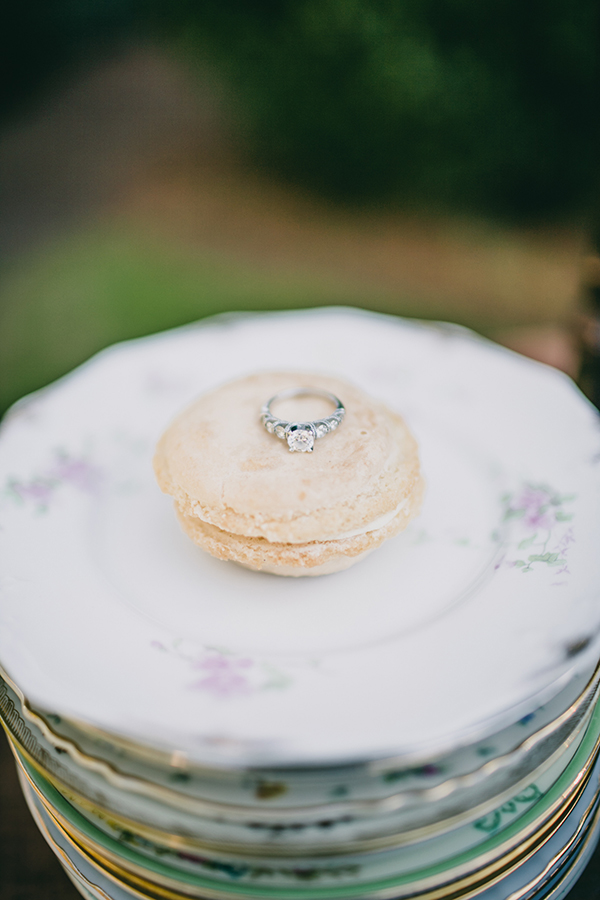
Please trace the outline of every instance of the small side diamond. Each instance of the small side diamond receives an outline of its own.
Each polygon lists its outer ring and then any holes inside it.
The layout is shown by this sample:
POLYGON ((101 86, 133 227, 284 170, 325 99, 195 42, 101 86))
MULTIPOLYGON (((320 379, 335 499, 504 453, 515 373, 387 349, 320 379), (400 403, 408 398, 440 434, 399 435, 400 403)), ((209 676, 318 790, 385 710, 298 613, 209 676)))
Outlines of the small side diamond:
POLYGON ((315 426, 316 434, 317 438, 322 437, 328 433, 329 429, 328 425, 324 422, 318 422, 315 426))
POLYGON ((339 421, 335 418, 331 418, 329 421, 329 430, 333 431, 334 430, 338 427, 339 423, 339 421))
POLYGON ((274 422, 272 421, 267 421, 266 424, 266 429, 269 433, 273 433, 274 431, 274 422))
POLYGON ((274 431, 275 435, 279 438, 284 438, 285 436, 285 429, 283 425, 279 424, 274 427, 274 431))

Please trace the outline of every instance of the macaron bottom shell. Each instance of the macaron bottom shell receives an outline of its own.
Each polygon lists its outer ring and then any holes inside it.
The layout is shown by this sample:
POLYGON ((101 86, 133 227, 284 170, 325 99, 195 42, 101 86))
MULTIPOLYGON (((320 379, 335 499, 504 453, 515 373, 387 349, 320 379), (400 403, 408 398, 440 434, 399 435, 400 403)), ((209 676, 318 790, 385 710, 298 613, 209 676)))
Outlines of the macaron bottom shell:
POLYGON ((420 510, 424 491, 422 478, 409 501, 385 526, 352 537, 304 543, 286 543, 270 542, 263 538, 245 536, 224 531, 196 517, 187 515, 175 506, 178 519, 183 530, 197 545, 219 559, 233 561, 249 569, 285 576, 311 576, 331 574, 346 569, 363 559, 386 540, 403 531, 420 510))

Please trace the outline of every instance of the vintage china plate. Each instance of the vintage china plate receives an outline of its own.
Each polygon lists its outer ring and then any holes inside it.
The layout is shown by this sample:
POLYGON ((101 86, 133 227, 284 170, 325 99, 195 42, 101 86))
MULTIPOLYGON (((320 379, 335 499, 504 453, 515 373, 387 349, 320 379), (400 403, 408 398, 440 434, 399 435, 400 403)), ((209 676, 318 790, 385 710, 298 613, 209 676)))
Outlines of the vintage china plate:
POLYGON ((383 850, 419 843, 430 837, 442 835, 493 813, 495 808, 524 792, 534 783, 545 790, 559 778, 583 744, 585 758, 598 736, 598 715, 593 704, 575 726, 552 737, 550 747, 543 744, 532 748, 525 758, 517 757, 506 771, 488 773, 488 778, 474 786, 467 783, 456 793, 427 796, 427 792, 418 792, 412 805, 389 809, 378 804, 361 807, 336 803, 325 806, 264 810, 220 804, 204 805, 181 794, 177 806, 170 797, 139 782, 130 783, 127 791, 93 771, 75 767, 66 752, 57 756, 34 725, 27 726, 21 717, 18 699, 5 685, 0 685, 0 712, 16 745, 62 795, 87 818, 113 820, 120 828, 153 840, 152 831, 182 835, 220 851, 237 854, 290 855, 345 854, 383 850))
MULTIPOLYGON (((506 872, 505 883, 515 887, 532 876, 548 874, 547 868, 575 853, 578 839, 583 839, 594 818, 597 805, 600 762, 596 761, 590 778, 576 803, 557 830, 551 830, 539 847, 523 857, 520 819, 506 829, 511 839, 506 843, 503 831, 477 848, 450 860, 446 864, 430 866, 422 871, 361 884, 359 879, 349 881, 336 877, 334 887, 318 880, 309 888, 306 884, 260 887, 255 883, 245 884, 238 878, 230 878, 228 883, 220 882, 214 872, 210 878, 174 870, 164 862, 144 858, 124 844, 108 838, 72 811, 60 825, 63 807, 68 805, 46 785, 44 794, 48 792, 53 798, 50 803, 41 795, 48 812, 58 812, 57 824, 66 829, 79 841, 100 858, 110 859, 124 871, 136 872, 148 882, 183 890, 185 885, 207 896, 281 896, 290 898, 329 897, 391 897, 412 895, 415 890, 436 892, 436 885, 449 884, 478 870, 493 860, 497 861, 497 872, 506 872), (520 857, 525 861, 514 868, 520 857), (339 880, 346 881, 345 887, 339 880)), ((527 819, 535 815, 533 808, 522 818, 527 819)), ((25 784, 26 795, 33 799, 25 784)), ((492 887, 491 896, 499 896, 492 887)), ((34 772, 27 766, 30 777, 34 772)), ((557 794, 556 788, 548 793, 557 794)), ((37 799, 38 809, 43 809, 37 799)), ((537 847, 534 840, 530 847, 537 847)))
POLYGON ((455 795, 460 805, 465 805, 465 790, 472 806, 495 791, 489 791, 490 778, 498 785, 498 772, 515 772, 521 781, 526 768, 542 763, 562 742, 573 743, 575 729, 581 731, 584 718, 597 699, 600 669, 591 680, 574 677, 567 687, 575 690, 576 701, 567 706, 574 693, 565 689, 542 708, 498 735, 415 770, 368 772, 368 767, 273 771, 250 772, 222 771, 197 775, 165 763, 162 767, 142 767, 139 759, 124 758, 108 740, 93 746, 94 757, 83 752, 81 741, 86 735, 53 715, 51 723, 32 709, 16 685, 10 685, 0 678, 0 714, 17 740, 28 748, 34 760, 44 764, 64 782, 83 786, 88 798, 105 793, 109 785, 117 789, 119 800, 132 792, 156 800, 159 804, 205 816, 210 815, 211 799, 220 815, 231 810, 277 831, 282 821, 314 820, 381 815, 393 809, 430 803, 455 795), (60 754, 60 766, 55 769, 56 751, 60 754))
POLYGON ((220 317, 202 325, 110 348, 55 385, 15 406, 0 434, 0 551, 5 561, 0 589, 0 662, 34 704, 130 738, 173 749, 200 763, 225 766, 326 764, 441 752, 509 725, 551 697, 599 655, 600 611, 597 604, 600 465, 598 417, 567 377, 452 327, 423 325, 351 310, 321 310, 312 312, 220 317), (169 501, 156 488, 150 465, 155 442, 171 417, 198 394, 224 380, 265 367, 329 371, 348 377, 404 414, 419 441, 428 488, 423 514, 406 531, 349 571, 317 579, 284 579, 248 571, 205 555, 180 532, 169 501))
POLYGON ((596 699, 600 684, 599 665, 595 671, 578 674, 549 702, 502 731, 420 766, 393 767, 389 762, 355 766, 300 769, 219 770, 183 765, 181 760, 148 747, 121 741, 105 733, 97 733, 54 714, 42 715, 33 709, 18 687, 3 680, 0 667, 0 715, 4 706, 12 704, 34 730, 36 739, 51 755, 56 747, 64 763, 75 766, 79 778, 85 778, 85 771, 93 771, 121 790, 143 793, 169 805, 177 806, 183 794, 187 806, 195 798, 223 803, 275 810, 336 803, 353 812, 359 811, 362 800, 388 805, 400 803, 403 795, 410 794, 414 802, 428 802, 436 796, 446 796, 464 787, 484 782, 492 773, 508 767, 532 752, 552 733, 560 732, 562 740, 567 736, 570 722, 573 728, 596 699))
MULTIPOLYGON (((537 889, 539 875, 535 876, 529 884, 521 885, 517 892, 513 891, 511 900, 563 900, 579 878, 591 858, 600 837, 600 826, 596 818, 581 846, 569 861, 565 871, 561 871, 558 877, 552 879, 552 884, 537 889)), ((47 837, 48 842, 57 855, 67 857, 62 864, 67 874, 86 900, 123 900, 140 894, 125 893, 123 887, 112 883, 107 884, 110 894, 89 880, 81 870, 86 868, 86 862, 73 848, 69 846, 74 862, 68 856, 57 839, 55 844, 51 838, 47 837)), ((107 879, 98 870, 90 869, 89 874, 95 881, 107 879)), ((487 900, 498 900, 489 894, 487 900)), ((506 884, 500 888, 506 890, 506 884)), ((41 819, 41 827, 45 829, 41 819)), ((485 894, 479 897, 487 898, 485 894)))
MULTIPOLYGON (((541 871, 527 872, 529 883, 517 873, 480 895, 485 900, 504 900, 509 889, 511 900, 562 900, 573 886, 592 856, 600 835, 597 815, 583 839, 559 874, 551 879, 551 884, 544 884, 544 870, 552 866, 548 863, 541 871)), ((68 875, 84 897, 90 900, 127 900, 132 897, 142 897, 138 892, 131 891, 109 879, 97 866, 93 866, 58 830, 42 808, 38 809, 35 804, 35 798, 24 788, 29 806, 39 827, 50 846, 59 858, 68 875)), ((544 860, 538 860, 542 865, 544 860)))
MULTIPOLYGON (((597 813, 580 842, 556 876, 552 877, 550 883, 546 883, 545 872, 554 868, 553 863, 560 865, 563 854, 559 842, 564 836, 559 835, 552 839, 549 849, 557 855, 549 862, 541 856, 529 863, 526 870, 518 870, 496 885, 478 895, 485 900, 502 900, 510 894, 512 900, 562 900, 574 884, 591 858, 600 834, 597 813)), ((33 817, 48 843, 60 860, 68 875, 84 896, 93 900, 124 900, 142 895, 117 883, 80 853, 58 829, 27 785, 22 786, 33 817)))
MULTIPOLYGON (((591 824, 587 834, 569 860, 566 870, 555 880, 549 885, 541 887, 537 892, 524 896, 524 900, 563 900, 568 894, 584 871, 592 857, 600 839, 600 814, 596 813, 595 819, 591 824)), ((535 883, 531 889, 536 890, 535 883)))
POLYGON ((421 874, 429 867, 442 863, 451 868, 453 859, 466 852, 484 846, 489 854, 492 845, 501 844, 505 830, 528 812, 527 827, 511 834, 511 845, 518 846, 553 814, 552 799, 557 797, 556 783, 562 772, 548 771, 522 791, 483 818, 460 826, 447 833, 423 840, 416 844, 373 853, 345 852, 317 857, 308 850, 301 856, 270 856, 267 846, 262 846, 260 857, 240 850, 236 853, 222 849, 199 848, 183 851, 171 838, 163 845, 155 844, 134 830, 120 828, 109 815, 96 815, 79 807, 54 790, 46 779, 20 758, 18 764, 22 775, 53 813, 57 814, 67 828, 81 829, 82 816, 92 827, 86 831, 87 837, 101 848, 114 849, 116 841, 132 850, 140 862, 141 857, 193 875, 206 876, 225 884, 263 884, 267 886, 302 886, 309 876, 314 881, 353 884, 417 872, 421 874))

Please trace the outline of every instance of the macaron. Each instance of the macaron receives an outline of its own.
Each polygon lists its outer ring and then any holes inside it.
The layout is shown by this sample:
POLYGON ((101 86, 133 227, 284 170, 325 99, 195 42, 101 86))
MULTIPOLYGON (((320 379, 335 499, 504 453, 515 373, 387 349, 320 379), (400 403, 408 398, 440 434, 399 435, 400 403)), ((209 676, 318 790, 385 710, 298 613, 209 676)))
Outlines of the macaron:
POLYGON ((177 515, 185 533, 198 545, 219 559, 231 560, 249 568, 286 576, 330 574, 352 565, 400 531, 420 512, 424 489, 416 441, 400 415, 347 380, 303 372, 263 372, 231 381, 201 396, 171 423, 157 444, 154 467, 160 489, 174 498, 177 515), (287 443, 265 429, 260 411, 271 397, 294 388, 308 389, 304 395, 280 400, 271 408, 274 415, 291 422, 308 422, 323 419, 334 411, 333 405, 321 395, 311 394, 310 389, 339 397, 346 411, 336 430, 316 439, 313 452, 291 452, 287 443))

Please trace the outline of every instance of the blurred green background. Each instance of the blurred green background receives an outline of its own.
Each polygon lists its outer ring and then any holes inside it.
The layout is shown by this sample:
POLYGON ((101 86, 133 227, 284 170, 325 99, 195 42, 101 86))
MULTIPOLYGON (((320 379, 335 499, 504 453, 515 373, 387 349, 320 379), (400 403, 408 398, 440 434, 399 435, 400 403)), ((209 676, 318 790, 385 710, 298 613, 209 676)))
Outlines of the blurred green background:
POLYGON ((599 208, 599 6, 589 0, 502 0, 490 5, 468 0, 222 0, 157 2, 97 0, 83 4, 49 0, 13 5, 0 36, 0 320, 0 408, 62 374, 108 343, 182 324, 219 311, 350 304, 406 315, 458 321, 576 373, 575 327, 585 255, 591 252, 599 208))

